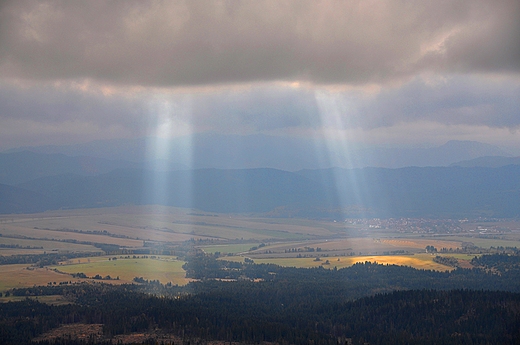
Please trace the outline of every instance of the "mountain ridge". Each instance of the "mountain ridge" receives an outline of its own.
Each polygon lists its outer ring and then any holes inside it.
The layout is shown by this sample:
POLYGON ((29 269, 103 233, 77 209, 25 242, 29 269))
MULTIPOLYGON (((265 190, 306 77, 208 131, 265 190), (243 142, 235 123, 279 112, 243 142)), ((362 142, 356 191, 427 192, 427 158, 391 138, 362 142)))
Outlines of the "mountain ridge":
POLYGON ((450 166, 471 167, 490 167, 495 168, 510 165, 520 165, 520 156, 516 157, 492 156, 484 156, 468 160, 466 160, 455 163, 450 164, 450 166))
MULTIPOLYGON (((155 171, 135 169, 120 169, 96 176, 83 176, 71 174, 44 177, 18 185, 17 188, 44 196, 42 208, 84 208, 117 206, 127 204, 156 204, 224 213, 251 213, 280 216, 355 218, 378 217, 382 218, 399 217, 455 218, 460 217, 495 217, 508 218, 520 216, 520 166, 511 165, 498 168, 430 167, 412 167, 396 169, 380 168, 347 169, 337 168, 290 172, 274 169, 209 169, 166 171, 155 171)), ((5 209, 0 209, 0 213, 7 213, 5 209)))
MULTIPOLYGON (((185 137, 174 138, 169 140, 156 138, 118 139, 62 146, 28 147, 9 150, 0 154, 0 161, 4 155, 16 155, 25 150, 43 155, 60 154, 70 157, 89 157, 100 166, 107 166, 111 164, 116 167, 161 167, 165 170, 182 169, 218 168, 223 169, 272 168, 280 170, 294 171, 335 167, 350 168, 377 167, 398 168, 410 166, 444 166, 484 156, 510 156, 507 152, 493 145, 471 141, 450 141, 440 146, 427 148, 408 148, 370 147, 351 144, 346 150, 343 143, 321 139, 285 138, 257 134, 244 136, 236 135, 221 135, 213 133, 206 133, 185 137)), ((9 182, 0 178, 0 183, 9 182)), ((100 173, 108 171, 100 169, 100 173)), ((66 172, 76 172, 69 169, 66 172)))

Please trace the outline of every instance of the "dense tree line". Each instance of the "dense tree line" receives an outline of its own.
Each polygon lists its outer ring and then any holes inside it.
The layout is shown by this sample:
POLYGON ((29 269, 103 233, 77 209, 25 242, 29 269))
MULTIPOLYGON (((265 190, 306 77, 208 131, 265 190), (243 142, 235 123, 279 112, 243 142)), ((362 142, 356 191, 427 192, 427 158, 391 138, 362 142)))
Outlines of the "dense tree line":
POLYGON ((6 244, 0 243, 0 248, 4 248, 21 249, 43 249, 43 247, 41 246, 25 246, 17 244, 6 244))
POLYGON ((336 344, 338 338, 351 338, 355 344, 435 344, 516 344, 520 338, 520 291, 518 270, 512 268, 498 275, 483 269, 457 269, 451 272, 438 272, 398 266, 364 263, 340 270, 284 268, 277 265, 233 263, 195 254, 186 266, 194 276, 204 273, 216 276, 228 274, 250 277, 265 277, 263 281, 255 282, 244 279, 231 282, 208 279, 181 287, 143 280, 143 284, 113 286, 102 284, 81 284, 13 289, 10 293, 19 296, 63 295, 75 304, 52 306, 30 300, 0 305, 0 337, 5 344, 28 344, 32 338, 62 324, 79 323, 101 323, 106 340, 118 334, 161 329, 186 339, 194 338, 256 343, 266 341, 287 344, 336 344), (462 289, 469 286, 478 290, 496 290, 492 291, 468 291, 462 289))
POLYGON ((512 270, 520 270, 520 255, 502 254, 494 254, 490 255, 484 255, 476 257, 471 260, 472 265, 476 266, 480 266, 488 269, 492 269, 502 273, 512 270))
POLYGON ((0 255, 0 265, 17 264, 28 264, 35 265, 41 267, 54 265, 58 265, 59 262, 68 260, 76 258, 80 258, 90 256, 98 256, 102 254, 98 252, 78 252, 76 253, 56 253, 34 254, 24 254, 5 256, 0 255))
POLYGON ((162 329, 185 339, 196 338, 255 343, 265 341, 289 344, 336 344, 338 338, 351 338, 354 344, 436 344, 517 344, 520 337, 520 294, 495 291, 450 290, 446 291, 424 290, 399 291, 362 298, 353 301, 342 295, 330 296, 333 291, 309 290, 301 294, 293 291, 280 291, 270 282, 259 283, 245 282, 215 282, 197 283, 194 291, 179 298, 162 298, 137 291, 135 286, 80 285, 68 288, 76 293, 75 304, 56 306, 47 305, 31 300, 0 305, 0 334, 4 344, 27 344, 34 337, 61 324, 78 323, 102 323, 106 340, 117 334, 162 329))
POLYGON ((442 256, 436 256, 433 260, 434 262, 442 264, 448 266, 455 267, 459 267, 460 265, 458 259, 454 257, 442 256))
MULTIPOLYGON (((320 267, 314 268, 303 268, 283 267, 272 264, 261 264, 233 262, 222 260, 216 260, 212 256, 195 255, 188 257, 188 262, 183 266, 186 271, 186 277, 206 280, 211 279, 262 280, 275 282, 282 285, 286 282, 293 282, 297 281, 312 286, 319 286, 323 289, 340 289, 353 298, 362 297, 372 293, 400 289, 459 289, 469 287, 476 289, 511 291, 520 292, 520 266, 515 269, 510 269, 498 275, 495 271, 482 268, 467 269, 457 268, 455 270, 442 272, 430 270, 421 270, 403 266, 373 264, 368 262, 356 264, 351 267, 337 270, 320 267)), ((280 288, 288 288, 284 286, 280 288)))

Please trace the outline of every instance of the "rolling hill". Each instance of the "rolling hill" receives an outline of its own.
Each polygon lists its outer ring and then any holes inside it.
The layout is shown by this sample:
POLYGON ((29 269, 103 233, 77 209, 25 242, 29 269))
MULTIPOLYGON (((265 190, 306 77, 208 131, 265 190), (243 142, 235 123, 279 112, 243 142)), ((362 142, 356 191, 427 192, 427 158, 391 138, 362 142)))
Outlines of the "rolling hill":
POLYGON ((136 169, 120 169, 104 174, 93 176, 83 176, 72 174, 43 177, 10 189, 4 200, 17 200, 17 207, 5 205, 0 212, 35 212, 42 209, 100 207, 128 204, 157 204, 181 207, 189 207, 212 212, 247 213, 269 213, 279 216, 289 216, 296 212, 299 216, 316 217, 436 217, 520 217, 520 166, 511 165, 499 168, 415 167, 396 169, 375 168, 302 170, 296 173, 273 169, 204 169, 161 172, 136 169))

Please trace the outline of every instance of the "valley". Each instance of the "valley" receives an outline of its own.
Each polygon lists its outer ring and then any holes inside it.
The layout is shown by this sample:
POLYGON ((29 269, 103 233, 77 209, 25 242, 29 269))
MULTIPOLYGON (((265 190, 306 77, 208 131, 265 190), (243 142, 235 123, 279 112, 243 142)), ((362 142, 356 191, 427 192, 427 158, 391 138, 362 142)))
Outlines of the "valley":
POLYGON ((452 270, 456 268, 435 257, 457 258, 459 267, 471 268, 470 260, 480 254, 509 252, 520 247, 520 223, 513 220, 487 219, 468 220, 394 219, 360 219, 330 220, 290 218, 270 218, 254 215, 212 213, 157 205, 153 206, 125 206, 108 208, 50 211, 38 214, 0 215, 0 293, 10 289, 40 285, 70 284, 88 281, 114 284, 135 283, 134 277, 165 284, 184 285, 190 281, 182 267, 186 256, 198 251, 219 259, 235 262, 251 261, 257 263, 268 263, 288 267, 339 269, 366 262, 407 266, 422 269, 441 271, 452 270))

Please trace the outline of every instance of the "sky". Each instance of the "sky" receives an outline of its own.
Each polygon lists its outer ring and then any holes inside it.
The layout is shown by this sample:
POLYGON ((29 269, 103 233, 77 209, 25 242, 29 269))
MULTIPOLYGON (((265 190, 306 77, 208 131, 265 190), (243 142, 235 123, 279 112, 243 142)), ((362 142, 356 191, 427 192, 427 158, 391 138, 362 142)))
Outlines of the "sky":
POLYGON ((132 1, 0 1, 0 151, 22 146, 74 144, 113 138, 176 137, 206 132, 239 135, 262 134, 270 136, 308 138, 324 137, 355 144, 389 147, 424 147, 440 145, 449 140, 474 140, 500 146, 520 156, 520 0, 402 1, 395 0, 335 1, 302 0, 250 1, 132 1))

